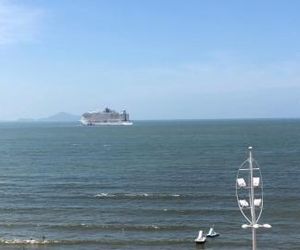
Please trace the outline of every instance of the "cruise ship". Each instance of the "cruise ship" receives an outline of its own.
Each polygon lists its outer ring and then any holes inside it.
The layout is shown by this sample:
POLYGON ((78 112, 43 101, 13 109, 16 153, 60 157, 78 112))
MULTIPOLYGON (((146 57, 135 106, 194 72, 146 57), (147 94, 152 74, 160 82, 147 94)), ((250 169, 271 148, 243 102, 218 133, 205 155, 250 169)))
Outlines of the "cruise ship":
POLYGON ((83 114, 82 115, 80 121, 82 125, 88 126, 109 125, 130 125, 134 124, 129 120, 129 114, 124 110, 123 112, 119 113, 109 108, 105 108, 104 111, 100 112, 101 111, 87 112, 83 114))

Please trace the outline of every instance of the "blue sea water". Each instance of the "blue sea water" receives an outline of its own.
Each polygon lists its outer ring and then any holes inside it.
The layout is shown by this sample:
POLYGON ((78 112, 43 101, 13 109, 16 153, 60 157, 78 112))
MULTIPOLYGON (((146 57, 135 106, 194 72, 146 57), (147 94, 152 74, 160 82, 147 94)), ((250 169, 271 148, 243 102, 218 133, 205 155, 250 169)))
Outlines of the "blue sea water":
POLYGON ((155 121, 135 122, 133 126, 115 127, 82 127, 75 123, 0 123, 0 249, 37 249, 50 250, 107 249, 154 250, 205 249, 209 250, 224 249, 251 249, 251 231, 240 228, 245 221, 239 211, 235 195, 235 180, 237 171, 240 165, 247 157, 247 149, 250 144, 254 147, 254 156, 260 165, 264 182, 264 210, 260 222, 272 224, 272 229, 259 229, 257 233, 258 249, 300 249, 300 195, 299 191, 300 155, 300 120, 210 120, 205 121, 155 121), (221 236, 207 241, 206 246, 196 246, 193 241, 199 229, 207 232, 212 224, 221 236))

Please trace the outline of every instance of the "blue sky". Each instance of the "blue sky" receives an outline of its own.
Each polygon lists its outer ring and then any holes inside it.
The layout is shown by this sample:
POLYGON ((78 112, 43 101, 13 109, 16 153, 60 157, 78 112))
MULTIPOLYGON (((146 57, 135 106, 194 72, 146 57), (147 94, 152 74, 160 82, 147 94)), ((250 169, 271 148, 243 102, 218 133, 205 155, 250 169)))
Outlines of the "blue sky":
POLYGON ((300 117, 300 27, 300 1, 188 1, 88 0, 0 0, 0 120, 46 116, 62 111, 79 114, 89 110, 102 109, 107 106, 117 110, 127 109, 133 119, 199 119, 222 118, 288 118, 300 117))

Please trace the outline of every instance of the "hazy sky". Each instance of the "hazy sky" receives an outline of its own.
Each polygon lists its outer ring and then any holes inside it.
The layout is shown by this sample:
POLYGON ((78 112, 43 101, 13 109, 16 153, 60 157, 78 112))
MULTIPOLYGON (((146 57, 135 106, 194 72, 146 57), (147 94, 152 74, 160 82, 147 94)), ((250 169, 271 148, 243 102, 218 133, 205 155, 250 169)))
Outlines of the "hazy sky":
POLYGON ((300 1, 273 1, 187 0, 151 0, 145 1, 135 0, 0 0, 0 120, 46 116, 62 111, 78 114, 88 110, 102 109, 107 106, 117 110, 127 109, 133 119, 163 119, 182 118, 186 119, 219 118, 300 117, 300 1))

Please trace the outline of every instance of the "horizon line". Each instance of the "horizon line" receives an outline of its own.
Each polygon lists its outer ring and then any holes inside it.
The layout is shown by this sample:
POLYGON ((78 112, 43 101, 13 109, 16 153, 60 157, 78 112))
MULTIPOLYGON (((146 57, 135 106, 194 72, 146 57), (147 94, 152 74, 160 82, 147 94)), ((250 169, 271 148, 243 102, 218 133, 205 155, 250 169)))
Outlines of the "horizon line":
MULTIPOLYGON (((242 117, 236 118, 231 117, 227 118, 169 118, 163 119, 165 118, 159 119, 160 118, 148 119, 134 119, 130 121, 134 121, 139 122, 147 121, 151 122, 152 121, 210 121, 217 120, 215 121, 238 120, 300 120, 300 117, 242 117)), ((55 121, 55 120, 51 121, 43 120, 45 118, 35 118, 37 119, 31 118, 16 118, 18 119, 8 120, 0 120, 0 123, 73 123, 78 122, 74 120, 72 121, 65 121, 59 120, 55 121)), ((80 122, 80 120, 77 121, 80 122)))

